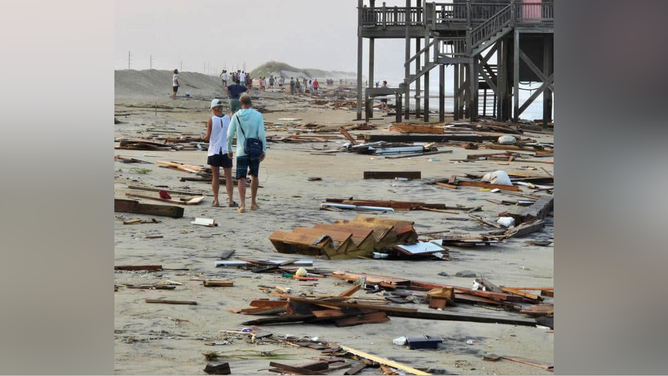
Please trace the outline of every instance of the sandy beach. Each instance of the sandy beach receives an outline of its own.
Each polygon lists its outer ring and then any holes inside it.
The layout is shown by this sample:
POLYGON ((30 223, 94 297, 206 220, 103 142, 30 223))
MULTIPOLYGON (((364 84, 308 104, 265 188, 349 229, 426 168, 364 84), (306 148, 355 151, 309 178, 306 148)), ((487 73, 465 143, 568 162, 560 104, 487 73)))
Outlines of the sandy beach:
MULTIPOLYGON (((206 151, 114 150, 114 154, 150 162, 146 164, 114 163, 115 198, 127 198, 129 184, 200 193, 206 198, 200 205, 186 206, 183 218, 176 219, 115 212, 115 265, 161 264, 165 268, 188 270, 138 271, 116 271, 115 282, 115 370, 117 374, 202 374, 207 362, 202 353, 219 350, 235 374, 268 374, 270 359, 294 365, 315 361, 321 356, 320 351, 270 343, 251 343, 245 335, 226 335, 220 330, 241 330, 243 322, 257 317, 232 313, 227 310, 246 308, 251 300, 273 297, 258 289, 258 285, 290 287, 293 294, 338 294, 351 285, 336 278, 321 278, 315 283, 298 282, 275 274, 258 274, 234 268, 216 268, 214 263, 224 251, 235 250, 234 257, 286 259, 276 252, 268 238, 273 231, 355 218, 360 212, 319 210, 319 203, 326 198, 348 198, 430 202, 451 205, 484 206, 477 214, 492 221, 507 208, 484 200, 510 199, 514 196, 467 187, 455 190, 424 184, 429 179, 500 170, 521 172, 526 164, 554 173, 552 164, 504 163, 495 161, 451 162, 469 154, 490 152, 456 147, 438 147, 453 153, 398 159, 343 152, 324 154, 318 150, 336 150, 348 141, 341 137, 327 142, 287 143, 268 142, 267 156, 260 169, 259 210, 241 214, 228 207, 213 208, 210 183, 178 180, 189 173, 159 167, 156 161, 173 161, 196 165, 206 165, 206 151), (420 170, 422 180, 363 180, 363 171, 420 170), (126 289, 125 284, 153 284, 169 280, 181 283, 173 290, 126 289), (234 288, 206 288, 191 277, 234 280, 234 288), (147 304, 144 299, 161 298, 198 301, 194 306, 147 304), (192 225, 195 217, 213 218, 219 225, 212 228, 192 225), (155 218, 162 222, 124 225, 123 220, 155 218), (204 346, 205 342, 225 342, 220 346, 204 346), (308 177, 321 177, 322 181, 308 181, 308 177)), ((285 324, 260 327, 275 337, 288 335, 313 337, 359 349, 437 374, 551 374, 544 369, 508 361, 488 362, 481 358, 490 354, 516 356, 552 364, 554 331, 533 327, 392 317, 389 322, 341 328, 333 325, 285 324), (410 350, 405 346, 392 345, 395 337, 421 334, 444 338, 438 350, 410 350)), ((378 274, 443 284, 471 287, 474 278, 455 278, 456 272, 470 270, 499 285, 553 287, 553 248, 528 245, 527 241, 553 239, 553 218, 548 216, 544 230, 487 247, 449 247, 452 261, 330 260, 297 255, 301 259, 313 259, 317 269, 378 274)), ((160 80, 170 84, 170 71, 116 71, 115 132, 116 139, 185 135, 199 137, 206 129, 211 98, 223 95, 218 77, 182 72, 180 79, 184 83, 177 100, 171 101, 169 87, 160 88, 160 80), (187 90, 192 98, 182 97, 187 90)), ((277 91, 253 91, 254 106, 263 108, 265 121, 285 124, 284 118, 299 118, 302 124, 344 125, 353 123, 355 109, 337 109, 313 103, 315 98, 293 96, 277 91)), ((447 230, 449 234, 481 233, 489 230, 477 222, 448 219, 468 215, 417 211, 403 211, 369 215, 413 221, 418 233, 447 230)), ((377 113, 370 123, 376 130, 350 131, 354 138, 359 133, 384 134, 395 118, 377 113)), ((461 304, 446 311, 526 317, 518 313, 503 313, 490 308, 461 304)), ((267 136, 283 136, 295 133, 279 127, 267 127, 267 136)), ((552 135, 530 133, 530 138, 553 143, 552 135)), ((359 374, 383 374, 378 368, 367 368, 359 374)), ((220 202, 228 201, 221 185, 220 202)), ((344 374, 345 368, 329 374, 344 374)), ((139 202, 158 203, 140 198, 139 202)))

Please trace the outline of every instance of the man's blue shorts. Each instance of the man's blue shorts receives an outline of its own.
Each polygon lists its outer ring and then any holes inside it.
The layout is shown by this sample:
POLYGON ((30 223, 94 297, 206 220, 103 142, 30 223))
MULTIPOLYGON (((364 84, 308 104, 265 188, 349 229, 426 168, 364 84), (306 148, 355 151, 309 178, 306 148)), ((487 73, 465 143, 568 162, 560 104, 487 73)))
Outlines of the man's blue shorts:
POLYGON ((248 171, 250 168, 250 175, 253 176, 258 177, 259 172, 260 158, 252 159, 247 156, 237 156, 236 173, 236 178, 238 179, 243 178, 247 178, 248 171))

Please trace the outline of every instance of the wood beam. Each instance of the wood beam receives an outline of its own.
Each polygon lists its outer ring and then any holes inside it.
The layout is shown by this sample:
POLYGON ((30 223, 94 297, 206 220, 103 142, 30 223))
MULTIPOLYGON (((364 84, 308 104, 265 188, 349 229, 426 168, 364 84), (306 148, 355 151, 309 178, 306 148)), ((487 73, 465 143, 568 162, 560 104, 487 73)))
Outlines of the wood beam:
POLYGON ((357 114, 357 120, 362 120, 362 92, 363 88, 362 81, 363 59, 363 40, 362 35, 363 13, 363 0, 358 0, 358 38, 357 59, 358 57, 357 66, 357 106, 356 110, 357 114))
POLYGON ((553 82, 553 74, 551 74, 548 78, 549 81, 547 83, 543 83, 527 100, 519 109, 519 111, 518 116, 528 108, 528 107, 549 85, 549 84, 553 82))
POLYGON ((516 123, 519 119, 519 106, 519 95, 520 63, 520 33, 515 29, 514 38, 514 62, 513 67, 514 71, 513 76, 514 86, 513 93, 514 105, 513 118, 516 123))
POLYGON ((439 66, 439 122, 444 123, 445 121, 445 67, 442 63, 439 66))

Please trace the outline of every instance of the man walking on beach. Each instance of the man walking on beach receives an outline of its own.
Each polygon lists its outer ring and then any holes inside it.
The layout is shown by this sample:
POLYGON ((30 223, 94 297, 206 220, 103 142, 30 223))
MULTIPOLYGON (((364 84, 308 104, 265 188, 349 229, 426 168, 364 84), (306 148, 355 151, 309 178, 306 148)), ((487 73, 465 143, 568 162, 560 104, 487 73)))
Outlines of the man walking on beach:
POLYGON ((174 69, 173 74, 173 90, 172 99, 174 100, 176 99, 176 95, 178 91, 179 86, 180 86, 178 78, 178 69, 174 69))
POLYGON ((290 94, 293 95, 294 95, 295 91, 295 81, 293 77, 291 77, 290 84, 290 94))
POLYGON ((223 70, 220 76, 222 80, 223 89, 227 87, 228 75, 227 71, 225 70, 223 70))
POLYGON ((241 94, 247 92, 247 88, 243 85, 240 85, 238 79, 233 85, 229 85, 227 88, 228 97, 230 98, 230 102, 231 112, 232 116, 236 112, 241 108, 240 103, 240 99, 241 94))
POLYGON ((259 112, 251 108, 251 98, 247 93, 240 97, 241 109, 232 118, 227 136, 227 148, 230 158, 233 158, 232 147, 232 141, 236 134, 236 159, 237 165, 236 172, 236 176, 238 180, 238 188, 240 199, 240 207, 236 210, 240 213, 245 213, 245 203, 246 181, 250 169, 251 181, 251 204, 250 209, 255 210, 259 209, 257 202, 257 192, 259 184, 258 176, 260 163, 265 159, 266 153, 266 138, 263 117, 259 112))
POLYGON ((245 71, 241 71, 239 75, 239 80, 241 84, 245 85, 246 83, 246 75, 245 71))

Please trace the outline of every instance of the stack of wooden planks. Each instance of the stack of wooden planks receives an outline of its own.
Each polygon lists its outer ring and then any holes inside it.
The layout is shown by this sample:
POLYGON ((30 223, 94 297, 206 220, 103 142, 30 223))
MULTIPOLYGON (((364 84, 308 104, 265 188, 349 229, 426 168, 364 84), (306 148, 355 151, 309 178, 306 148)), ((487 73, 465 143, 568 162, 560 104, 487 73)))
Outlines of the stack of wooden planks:
POLYGON ((316 224, 313 228, 297 227, 292 232, 276 231, 268 238, 279 253, 296 253, 316 256, 320 255, 330 259, 346 259, 372 255, 374 251, 378 251, 391 248, 399 244, 405 244, 415 242, 418 236, 413 227, 414 222, 373 217, 359 216, 352 221, 340 220, 332 224, 316 224))

